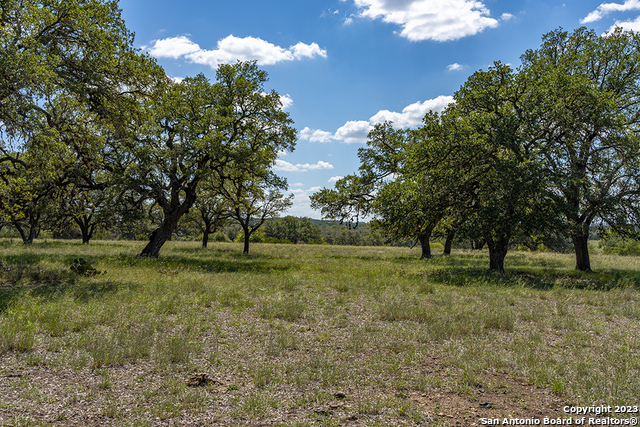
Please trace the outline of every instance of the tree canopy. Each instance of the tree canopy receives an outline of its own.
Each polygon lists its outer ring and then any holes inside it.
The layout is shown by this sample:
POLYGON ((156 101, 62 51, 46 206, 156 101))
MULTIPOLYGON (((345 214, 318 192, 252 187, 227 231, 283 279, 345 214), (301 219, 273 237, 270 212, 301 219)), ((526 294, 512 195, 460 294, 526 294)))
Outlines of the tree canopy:
POLYGON ((24 243, 31 241, 47 206, 61 206, 51 218, 73 217, 88 238, 94 228, 98 206, 108 199, 160 209, 162 218, 141 255, 157 257, 160 249, 198 198, 200 182, 216 183, 219 195, 232 178, 255 197, 263 182, 278 183, 277 188, 287 188, 269 171, 279 151, 291 151, 295 148, 296 133, 288 114, 283 112, 279 94, 265 92, 266 73, 257 67, 255 61, 221 65, 217 71, 215 84, 201 74, 173 83, 153 60, 133 47, 133 34, 126 28, 116 1, 94 0, 10 1, 0 3, 0 149, 0 205, 6 219, 17 227, 27 224, 32 230, 24 243), (65 199, 42 201, 56 196, 65 199), (35 174, 39 179, 27 178, 35 174))
MULTIPOLYGON (((437 224, 445 222, 450 235, 454 223, 459 236, 483 240, 489 248, 491 270, 503 270, 506 252, 514 240, 523 236, 562 235, 570 237, 574 245, 577 269, 590 270, 587 241, 593 222, 628 233, 637 233, 640 189, 638 185, 640 150, 638 134, 640 66, 640 36, 620 30, 601 36, 582 28, 570 33, 558 29, 544 36, 542 46, 523 55, 521 66, 516 70, 499 63, 473 74, 454 96, 454 102, 441 114, 427 113, 422 128, 411 130, 393 130, 391 124, 379 125, 369 134, 368 148, 360 150, 360 171, 337 182, 335 189, 324 189, 312 196, 312 207, 321 208, 324 217, 349 221, 370 214, 378 228, 389 237, 415 237, 424 246, 437 224), (380 139, 381 133, 395 138, 380 139)), ((428 250, 423 249, 423 257, 429 257, 428 250)))

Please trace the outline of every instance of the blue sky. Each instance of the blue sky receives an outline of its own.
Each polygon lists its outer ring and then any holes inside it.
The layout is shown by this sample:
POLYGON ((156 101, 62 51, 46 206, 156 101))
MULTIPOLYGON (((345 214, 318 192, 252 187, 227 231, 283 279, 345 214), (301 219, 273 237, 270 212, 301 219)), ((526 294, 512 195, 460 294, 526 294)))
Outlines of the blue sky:
POLYGON ((588 0, 557 2, 542 0, 252 0, 216 1, 190 0, 120 0, 122 14, 128 26, 136 35, 136 45, 154 56, 170 77, 177 79, 202 73, 214 81, 217 64, 253 59, 270 75, 267 89, 277 91, 300 133, 295 152, 281 155, 274 168, 286 178, 295 197, 293 206, 286 214, 320 218, 320 213, 310 209, 308 196, 323 187, 332 187, 335 179, 355 172, 359 165, 357 150, 365 144, 367 131, 376 123, 391 119, 398 127, 416 127, 427 110, 441 111, 469 75, 498 61, 517 67, 524 52, 540 45, 542 35, 560 27, 570 31, 584 25, 600 34, 617 25, 630 30, 640 31, 640 0, 621 0, 610 3, 588 0))

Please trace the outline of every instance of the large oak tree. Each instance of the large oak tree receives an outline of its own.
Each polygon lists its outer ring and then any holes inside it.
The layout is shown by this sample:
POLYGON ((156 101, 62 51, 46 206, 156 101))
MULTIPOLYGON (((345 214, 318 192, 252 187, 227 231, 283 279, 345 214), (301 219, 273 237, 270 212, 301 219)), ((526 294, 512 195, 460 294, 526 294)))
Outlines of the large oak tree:
POLYGON ((544 155, 543 164, 551 183, 547 189, 548 195, 554 199, 565 223, 565 229, 573 241, 576 257, 576 269, 587 271, 591 269, 588 247, 588 240, 592 224, 599 220, 603 225, 625 231, 636 229, 639 210, 640 146, 639 132, 640 108, 640 35, 619 28, 611 33, 598 36, 593 32, 581 27, 570 34, 560 29, 544 35, 541 48, 524 53, 522 72, 527 76, 531 123, 540 137, 539 144, 544 155))
POLYGON ((253 175, 236 172, 269 169, 280 150, 293 150, 297 133, 292 127, 288 113, 282 111, 280 97, 276 92, 264 93, 264 84, 268 77, 253 61, 218 66, 216 83, 211 83, 203 74, 177 83, 169 82, 147 101, 148 120, 139 120, 134 133, 123 142, 116 138, 112 156, 114 173, 122 178, 122 183, 153 200, 162 211, 163 216, 160 226, 151 233, 149 244, 141 251, 142 256, 157 257, 161 248, 175 230, 180 220, 196 202, 201 182, 215 174, 221 189, 230 176, 241 176, 251 181, 253 175))

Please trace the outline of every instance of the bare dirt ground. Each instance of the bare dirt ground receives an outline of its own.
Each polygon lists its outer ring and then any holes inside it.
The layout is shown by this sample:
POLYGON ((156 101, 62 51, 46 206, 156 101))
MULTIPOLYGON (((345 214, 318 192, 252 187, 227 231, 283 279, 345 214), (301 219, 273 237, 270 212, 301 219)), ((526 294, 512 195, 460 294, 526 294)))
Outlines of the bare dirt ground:
MULTIPOLYGON (((481 383, 475 384, 473 393, 459 393, 436 388, 423 393, 411 392, 405 395, 393 389, 371 388, 363 390, 347 387, 334 393, 332 397, 322 403, 309 402, 305 405, 285 405, 271 409, 262 416, 249 419, 235 418, 232 410, 233 402, 251 395, 255 388, 243 378, 208 373, 206 383, 192 388, 196 396, 206 398, 208 404, 193 411, 183 410, 172 415, 171 408, 159 411, 154 418, 140 396, 157 393, 167 378, 158 378, 151 365, 139 362, 131 365, 110 370, 109 384, 105 384, 103 375, 87 368, 79 370, 68 369, 54 370, 38 366, 11 372, 12 361, 4 360, 0 380, 0 424, 7 425, 109 426, 114 425, 156 425, 160 426, 215 425, 225 426, 242 425, 341 425, 356 426, 379 425, 412 425, 411 417, 399 417, 395 420, 384 414, 385 408, 363 408, 359 401, 369 398, 392 398, 407 402, 406 411, 416 411, 418 415, 416 425, 463 426, 483 425, 495 419, 540 419, 567 416, 562 409, 567 403, 548 391, 513 379, 503 374, 487 375, 481 383), (230 385, 245 383, 236 388, 230 385)), ((424 368, 428 375, 442 375, 438 360, 434 358, 426 358, 424 368)), ((280 390, 274 389, 272 393, 284 401, 294 401, 297 390, 287 387, 280 390)), ((190 378, 188 374, 176 372, 176 382, 188 383, 190 378)))

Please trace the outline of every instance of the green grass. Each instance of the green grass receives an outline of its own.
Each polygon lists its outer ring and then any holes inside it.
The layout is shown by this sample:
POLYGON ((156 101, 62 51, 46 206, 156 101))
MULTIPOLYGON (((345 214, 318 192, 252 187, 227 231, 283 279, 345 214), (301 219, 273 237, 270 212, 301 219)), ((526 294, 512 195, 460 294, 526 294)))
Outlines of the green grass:
POLYGON ((451 256, 420 260, 417 249, 397 248, 254 244, 248 257, 237 243, 215 243, 202 250, 197 243, 168 242, 159 259, 137 258, 140 242, 94 242, 86 247, 76 242, 38 241, 31 246, 0 239, 0 354, 0 378, 18 371, 21 379, 11 380, 12 401, 6 401, 0 424, 37 425, 48 421, 37 417, 48 409, 70 421, 83 412, 88 401, 93 411, 122 425, 145 425, 149 419, 173 420, 190 419, 281 425, 338 425, 350 416, 367 425, 418 425, 438 418, 414 396, 448 393, 478 400, 478 387, 496 388, 501 376, 537 386, 571 404, 634 404, 640 393, 640 259, 592 254, 595 273, 574 272, 572 255, 515 252, 507 255, 505 274, 486 272, 487 252, 457 251, 451 256), (82 257, 103 273, 90 278, 71 273, 72 260, 82 257), (201 388, 186 387, 189 376, 203 371, 216 380, 201 388), (346 389, 346 401, 337 405, 334 392, 346 389), (39 377, 38 389, 26 378, 39 377), (283 420, 282 411, 293 415, 283 420))

